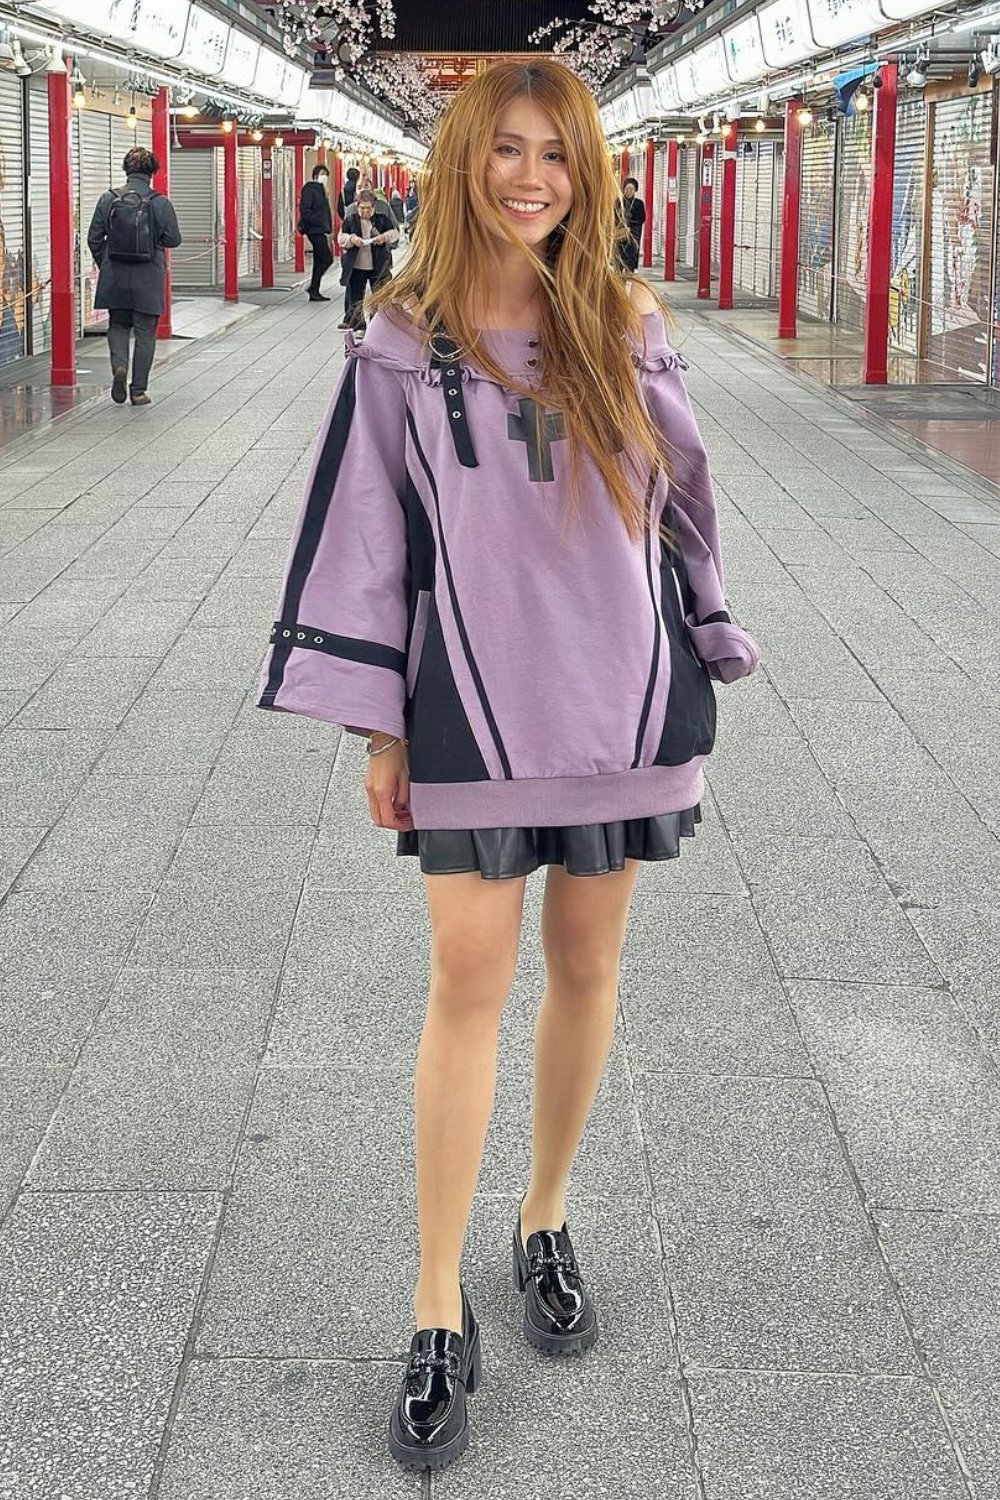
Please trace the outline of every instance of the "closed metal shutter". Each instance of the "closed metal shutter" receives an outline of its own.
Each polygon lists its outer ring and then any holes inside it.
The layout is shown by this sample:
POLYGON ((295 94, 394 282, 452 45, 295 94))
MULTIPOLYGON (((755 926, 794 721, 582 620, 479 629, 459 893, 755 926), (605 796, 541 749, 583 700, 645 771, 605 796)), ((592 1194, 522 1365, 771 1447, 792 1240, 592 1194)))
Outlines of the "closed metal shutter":
POLYGON ((695 212, 695 195, 697 175, 697 152, 692 148, 684 146, 678 149, 678 183, 676 259, 678 266, 694 267, 695 238, 694 234, 695 212))
POLYGON ((992 236, 993 170, 989 164, 992 94, 980 93, 932 104, 933 181, 929 257, 931 272, 930 303, 925 350, 925 357, 937 366, 937 379, 986 381, 989 367, 991 243, 992 236))
POLYGON ((183 242, 171 255, 171 277, 173 287, 212 288, 218 285, 221 272, 221 260, 215 245, 219 232, 219 202, 216 189, 217 171, 216 158, 221 163, 222 151, 210 149, 176 149, 172 150, 170 166, 170 195, 178 220, 183 242))
POLYGON ((31 79, 28 100, 29 122, 29 182, 28 205, 30 213, 29 240, 31 273, 30 292, 30 354, 40 354, 50 349, 50 315, 51 303, 49 282, 51 270, 50 239, 48 107, 47 87, 44 79, 31 79))
POLYGON ((720 271, 720 236, 723 169, 723 155, 721 141, 715 147, 712 164, 712 217, 711 240, 711 274, 717 278, 720 271))
POLYGON ((113 173, 111 161, 111 118, 108 114, 90 109, 77 110, 74 134, 78 145, 77 198, 77 215, 80 229, 78 315, 81 332, 102 331, 107 328, 107 312, 95 310, 93 305, 99 272, 87 248, 87 236, 97 202, 102 194, 121 182, 121 172, 113 173))
POLYGON ((26 276, 22 95, 21 80, 12 74, 0 74, 0 233, 3 243, 2 271, 0 275, 0 364, 7 363, 25 354, 26 287, 30 278, 26 276))
POLYGON ((780 208, 782 147, 772 141, 758 143, 757 216, 754 244, 754 290, 757 295, 770 298, 777 296, 777 266, 780 237, 780 208))
POLYGON ((666 145, 661 144, 655 147, 653 204, 646 204, 647 214, 653 214, 653 229, 652 250, 654 262, 658 261, 662 262, 665 245, 666 150, 666 145))
POLYGON ((754 242, 756 229, 758 156, 755 143, 747 140, 739 143, 737 153, 735 220, 735 241, 733 271, 734 288, 753 291, 754 242))
POLYGON ((910 95, 898 102, 896 120, 896 151, 894 173, 889 323, 889 347, 914 354, 918 352, 919 322, 922 279, 921 248, 923 224, 926 112, 923 98, 910 95))
POLYGON ((260 274, 261 259, 260 239, 261 235, 261 219, 260 215, 262 170, 259 150, 253 147, 240 147, 237 151, 237 177, 239 244, 238 274, 241 278, 260 274))
POLYGON ((294 154, 286 148, 272 148, 272 183, 274 226, 274 246, 275 260, 279 265, 291 261, 294 253, 293 235, 294 231, 293 215, 294 211, 294 154))
POLYGON ((837 202, 835 284, 833 303, 833 319, 839 326, 861 332, 864 325, 864 312, 867 293, 867 266, 872 160, 871 111, 841 119, 841 135, 837 165, 837 202))
POLYGON ((828 322, 832 314, 832 284, 834 237, 835 170, 837 122, 817 119, 802 135, 798 292, 798 308, 802 314, 828 322))
POLYGON ((737 156, 736 214, 734 265, 734 286, 760 297, 768 298, 775 294, 778 229, 775 211, 775 143, 746 140, 740 143, 737 156))

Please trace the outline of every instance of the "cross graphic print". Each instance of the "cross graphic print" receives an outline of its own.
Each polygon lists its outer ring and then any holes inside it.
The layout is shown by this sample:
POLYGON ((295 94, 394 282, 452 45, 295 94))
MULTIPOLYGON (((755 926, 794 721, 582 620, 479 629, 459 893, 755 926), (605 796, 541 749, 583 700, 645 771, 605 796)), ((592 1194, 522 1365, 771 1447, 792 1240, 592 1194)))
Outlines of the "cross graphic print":
POLYGON ((551 445, 554 440, 566 438, 564 419, 561 414, 543 415, 539 425, 538 415, 541 410, 533 399, 521 397, 518 402, 520 416, 513 413, 508 413, 508 438, 512 441, 521 441, 526 444, 530 480, 538 482, 549 482, 554 480, 551 445))

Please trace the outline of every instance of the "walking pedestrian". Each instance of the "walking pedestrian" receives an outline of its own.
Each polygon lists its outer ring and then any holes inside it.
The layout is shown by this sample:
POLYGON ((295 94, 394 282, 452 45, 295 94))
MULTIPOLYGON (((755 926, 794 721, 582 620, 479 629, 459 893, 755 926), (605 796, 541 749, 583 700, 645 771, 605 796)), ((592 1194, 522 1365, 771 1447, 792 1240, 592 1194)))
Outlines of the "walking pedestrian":
POLYGON ((398 188, 393 188, 390 195, 389 204, 390 210, 398 228, 402 230, 405 225, 405 212, 402 194, 398 188))
POLYGON ((405 202, 405 209, 407 240, 409 241, 416 226, 419 208, 418 194, 415 180, 411 180, 405 202))
POLYGON ((89 250, 100 271, 93 306, 109 311, 108 343, 112 370, 111 398, 117 404, 150 405, 147 386, 155 352, 158 323, 165 306, 165 249, 179 247, 182 238, 174 207, 167 196, 153 191, 150 180, 159 170, 159 161, 151 151, 137 146, 129 150, 122 161, 126 182, 122 189, 108 189, 97 202, 87 236, 89 250))
POLYGON ((357 167, 353 166, 347 169, 344 184, 338 195, 337 208, 338 219, 342 222, 345 218, 348 210, 354 202, 358 183, 361 174, 357 167))
POLYGON ((333 230, 332 216, 326 185, 330 174, 325 165, 320 164, 313 168, 311 180, 303 186, 300 197, 298 231, 309 239, 312 249, 312 273, 308 291, 308 299, 313 302, 325 302, 331 299, 320 292, 322 278, 334 260, 330 241, 333 230))
POLYGON ((630 272, 636 272, 639 266, 642 231, 646 215, 645 206, 642 200, 637 196, 639 184, 635 177, 627 177, 623 183, 622 196, 622 210, 627 238, 619 242, 619 253, 622 264, 630 272))
MULTIPOLYGON (((467 1400, 481 1380, 482 1335, 460 1276, 460 1260, 493 1101, 498 1023, 514 975, 527 875, 547 865, 542 925, 547 980, 535 1031, 532 1171, 514 1218, 510 1250, 524 1336, 546 1353, 583 1352, 598 1338, 598 1312, 577 1260, 565 1213, 570 1171, 614 1037, 620 953, 631 895, 641 862, 671 858, 694 832, 716 720, 712 678, 728 681, 753 671, 759 652, 726 611, 714 496, 706 458, 657 298, 642 280, 620 276, 613 258, 618 193, 593 95, 569 68, 541 59, 495 64, 455 97, 436 132, 423 185, 425 225, 401 274, 373 297, 377 310, 366 342, 352 347, 322 431, 291 549, 258 705, 328 720, 368 737, 367 804, 374 823, 396 832, 398 854, 419 857, 429 911, 431 985, 416 1069, 416 1188, 420 1257, 410 1354, 389 1422, 389 1450, 402 1465, 438 1470, 465 1451, 470 1435, 467 1400)), ((622 1246, 604 1246, 610 1274, 622 1246)))
POLYGON ((364 301, 369 285, 375 289, 391 277, 391 246, 399 241, 399 229, 391 215, 377 210, 374 194, 370 190, 364 189, 358 192, 354 207, 349 212, 340 235, 340 245, 342 250, 341 279, 347 290, 346 323, 357 333, 363 333, 366 325, 364 301))

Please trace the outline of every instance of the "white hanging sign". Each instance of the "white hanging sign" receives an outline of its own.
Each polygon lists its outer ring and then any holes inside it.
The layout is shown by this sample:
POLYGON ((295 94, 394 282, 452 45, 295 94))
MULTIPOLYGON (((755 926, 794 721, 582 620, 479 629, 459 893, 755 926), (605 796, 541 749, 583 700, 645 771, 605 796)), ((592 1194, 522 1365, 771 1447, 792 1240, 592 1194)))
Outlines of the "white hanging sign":
POLYGON ((676 85, 680 101, 685 104, 696 104, 701 98, 693 67, 693 53, 688 53, 677 62, 674 69, 676 85))
POLYGON ((223 69, 230 29, 230 24, 213 14, 192 5, 189 17, 182 50, 178 58, 179 63, 209 77, 219 75, 223 69))
POLYGON ((777 68, 800 62, 811 56, 818 50, 812 35, 804 0, 774 0, 758 11, 765 63, 770 67, 777 68))
POLYGON ((694 80, 698 90, 699 98, 707 99, 726 92, 729 86, 730 80, 726 66, 722 38, 718 37, 698 48, 691 54, 694 80))
POLYGON ((663 113, 670 114, 678 111, 681 103, 680 96, 678 92, 675 71, 672 66, 667 66, 653 76, 653 82, 659 102, 659 107, 663 113))
POLYGON ((188 0, 37 0, 39 8, 75 24, 97 35, 131 43, 139 50, 158 57, 172 59, 181 52, 191 7, 188 0))
POLYGON ((767 66, 764 57, 760 25, 757 15, 753 14, 723 33, 722 41, 730 80, 734 83, 752 82, 766 74, 767 66))
POLYGON ((260 45, 246 34, 231 28, 222 75, 225 81, 236 87, 249 88, 253 83, 257 69, 260 50, 260 45))
POLYGON ((878 0, 807 0, 808 10, 812 33, 819 47, 832 48, 872 34, 884 26, 887 17, 878 0))
POLYGON ((937 8, 936 5, 925 0, 882 0, 882 8, 886 16, 895 20, 904 20, 919 16, 937 8))
POLYGON ((275 102, 280 99, 284 75, 285 59, 268 48, 259 49, 257 65, 252 84, 253 91, 261 97, 275 102))

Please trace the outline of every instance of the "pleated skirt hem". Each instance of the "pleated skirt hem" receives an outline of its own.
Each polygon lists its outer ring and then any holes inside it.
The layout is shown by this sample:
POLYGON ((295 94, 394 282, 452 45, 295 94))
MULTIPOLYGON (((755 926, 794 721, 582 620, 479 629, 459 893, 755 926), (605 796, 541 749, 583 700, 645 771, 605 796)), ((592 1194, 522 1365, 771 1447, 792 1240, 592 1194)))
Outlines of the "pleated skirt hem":
POLYGON ((680 857, 682 838, 692 838, 701 819, 700 804, 686 810, 631 820, 573 826, 496 828, 465 830, 435 829, 404 832, 397 836, 397 855, 418 857, 423 874, 479 873, 486 880, 524 877, 544 865, 560 865, 572 876, 600 875, 623 870, 626 860, 653 862, 680 857))

